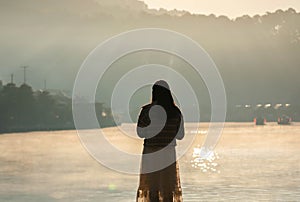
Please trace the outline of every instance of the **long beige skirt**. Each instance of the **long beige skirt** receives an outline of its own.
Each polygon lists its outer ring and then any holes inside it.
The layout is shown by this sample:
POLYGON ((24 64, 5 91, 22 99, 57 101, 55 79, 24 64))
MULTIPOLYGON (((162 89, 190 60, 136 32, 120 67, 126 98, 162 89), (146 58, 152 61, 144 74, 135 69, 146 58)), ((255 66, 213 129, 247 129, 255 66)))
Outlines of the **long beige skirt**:
MULTIPOLYGON (((147 170, 146 167, 157 163, 158 161, 155 159, 151 159, 142 157, 141 170, 139 185, 136 201, 139 202, 182 202, 182 191, 180 183, 179 168, 178 162, 176 160, 176 154, 175 147, 170 147, 169 149, 165 150, 163 155, 158 159, 174 159, 173 163, 167 167, 158 171, 143 174, 143 170, 147 170)), ((151 153, 163 149, 161 147, 144 146, 143 154, 151 153)))

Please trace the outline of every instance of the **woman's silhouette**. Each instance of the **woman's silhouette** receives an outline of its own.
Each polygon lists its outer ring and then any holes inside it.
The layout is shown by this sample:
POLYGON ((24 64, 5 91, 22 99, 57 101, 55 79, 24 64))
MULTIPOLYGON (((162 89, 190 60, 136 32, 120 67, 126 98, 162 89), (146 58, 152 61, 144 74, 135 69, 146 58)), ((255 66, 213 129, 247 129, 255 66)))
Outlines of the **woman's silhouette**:
POLYGON ((184 123, 182 115, 180 111, 175 104, 168 84, 165 81, 161 80, 155 83, 152 88, 152 101, 150 104, 143 106, 138 120, 137 131, 139 137, 144 138, 144 146, 141 166, 141 170, 139 186, 137 194, 137 202, 174 202, 172 201, 178 202, 182 201, 182 193, 181 189, 178 164, 176 160, 176 153, 175 148, 177 139, 181 140, 184 136, 184 123))

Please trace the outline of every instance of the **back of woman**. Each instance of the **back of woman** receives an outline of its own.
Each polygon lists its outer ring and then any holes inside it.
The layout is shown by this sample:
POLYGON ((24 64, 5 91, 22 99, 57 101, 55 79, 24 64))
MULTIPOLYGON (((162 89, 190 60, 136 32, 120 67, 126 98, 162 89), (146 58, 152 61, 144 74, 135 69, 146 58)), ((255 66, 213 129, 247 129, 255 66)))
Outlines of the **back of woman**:
POLYGON ((144 145, 139 186, 137 194, 137 202, 157 202, 161 201, 165 202, 182 201, 182 194, 179 173, 179 167, 176 158, 176 150, 175 152, 176 140, 181 140, 184 136, 184 124, 182 115, 179 109, 175 106, 169 86, 165 81, 159 81, 154 84, 152 94, 152 102, 142 108, 138 121, 137 130, 138 135, 142 138, 144 138, 144 145))

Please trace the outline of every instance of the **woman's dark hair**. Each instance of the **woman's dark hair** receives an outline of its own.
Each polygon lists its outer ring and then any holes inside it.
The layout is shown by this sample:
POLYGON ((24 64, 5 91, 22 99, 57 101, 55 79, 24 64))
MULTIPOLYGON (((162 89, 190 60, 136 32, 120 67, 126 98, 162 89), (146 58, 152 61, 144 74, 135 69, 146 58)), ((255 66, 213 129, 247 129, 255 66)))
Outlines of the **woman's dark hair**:
POLYGON ((171 93, 170 88, 167 82, 163 80, 159 80, 153 85, 152 90, 152 102, 153 104, 157 104, 162 106, 166 109, 175 106, 174 100, 171 93))

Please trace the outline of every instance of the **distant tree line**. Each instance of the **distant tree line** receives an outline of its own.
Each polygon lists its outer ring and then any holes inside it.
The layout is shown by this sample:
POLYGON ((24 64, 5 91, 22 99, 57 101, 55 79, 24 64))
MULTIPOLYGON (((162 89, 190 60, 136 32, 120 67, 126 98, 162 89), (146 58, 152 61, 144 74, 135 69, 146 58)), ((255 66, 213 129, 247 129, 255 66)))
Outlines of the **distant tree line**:
MULTIPOLYGON (((8 84, 0 87, 0 133, 13 132, 44 130, 56 130, 75 129, 74 125, 72 111, 72 99, 62 95, 52 95, 49 91, 45 90, 33 91, 32 87, 26 84, 23 84, 18 87, 13 83, 8 84)), ((110 109, 104 107, 102 103, 96 103, 97 118, 100 123, 101 127, 111 126, 115 125, 112 119, 110 109)))
MULTIPOLYGON (((14 50, 14 57, 17 63, 22 63, 19 59, 25 51, 35 64, 44 67, 39 72, 55 72, 54 76, 57 86, 67 89, 74 83, 74 76, 63 77, 59 75, 76 75, 83 59, 89 54, 90 50, 100 42, 122 32, 137 28, 154 27, 173 30, 186 35, 196 41, 209 53, 216 64, 224 81, 229 105, 234 106, 240 103, 276 102, 298 104, 300 99, 300 81, 299 77, 300 71, 300 13, 292 8, 252 16, 246 15, 233 19, 226 16, 192 14, 188 12, 159 10, 149 9, 143 2, 135 0, 126 1, 120 0, 88 0, 84 1, 76 0, 76 3, 70 3, 70 0, 60 0, 58 4, 53 4, 52 0, 39 1, 35 0, 28 1, 5 1, 0 8, 3 18, 9 20, 10 29, 2 29, 0 35, 2 56, 0 74, 6 72, 5 65, 11 63, 10 52, 5 50, 14 50), (41 55, 35 53, 41 50, 29 43, 33 38, 38 45, 43 45, 45 41, 51 40, 53 43, 43 50, 41 55), (19 31, 25 21, 27 24, 26 29, 19 31), (47 65, 53 62, 61 65, 47 65), (40 34, 40 29, 44 30, 44 34, 40 34), (55 32, 56 40, 52 40, 55 32), (46 7, 48 12, 43 12, 46 7)), ((157 56, 149 58, 141 56, 128 60, 124 59, 120 69, 109 77, 110 83, 105 87, 104 91, 110 90, 118 80, 119 75, 117 73, 128 67, 135 67, 147 63, 148 61, 170 66, 180 73, 183 74, 192 68, 176 63, 171 64, 170 60, 158 61, 157 56)), ((192 86, 199 86, 199 79, 192 73, 185 76, 192 86)), ((202 91, 198 90, 201 101, 208 105, 211 100, 205 98, 208 94, 202 95, 206 88, 202 91)), ((105 92, 101 92, 101 102, 109 102, 110 96, 105 97, 105 92)))
MULTIPOLYGON (((61 87, 67 88, 74 82, 73 77, 63 77, 59 75, 76 75, 78 70, 75 66, 79 67, 82 61, 90 51, 92 47, 96 46, 99 42, 122 32, 137 28, 154 27, 168 29, 183 33, 199 43, 210 55, 216 64, 224 81, 227 98, 227 121, 251 121, 260 114, 267 116, 267 121, 276 121, 277 117, 283 114, 290 116, 295 120, 300 120, 300 67, 300 13, 291 8, 254 16, 246 15, 233 19, 224 16, 192 14, 188 12, 158 10, 152 10, 142 3, 133 4, 134 0, 126 2, 121 0, 101 0, 99 5, 91 0, 79 1, 70 5, 69 0, 61 0, 59 4, 53 4, 51 0, 37 1, 33 4, 23 1, 17 3, 13 1, 6 1, 0 9, 6 19, 10 20, 11 29, 3 29, 0 33, 3 42, 0 48, 4 54, 2 60, 1 74, 5 65, 10 63, 9 51, 4 50, 16 50, 13 58, 20 58, 25 51, 46 72, 56 72, 55 82, 61 87), (53 38, 53 30, 56 34, 56 40, 40 54, 36 54, 35 48, 30 41, 34 38, 36 44, 44 44, 45 40, 53 38), (278 103, 284 104, 289 102, 290 107, 273 108, 278 103), (255 107, 260 103, 271 103, 273 107, 255 107), (25 30, 18 32, 24 22, 29 22, 25 30), (61 65, 46 65, 51 62, 56 62, 61 65), (41 25, 45 33, 40 34, 41 25), (46 6, 49 12, 42 12, 46 6), (252 107, 244 107, 251 103, 252 107), (134 4, 134 9, 130 9, 134 4), (10 10, 15 12, 6 12, 10 10), (31 54, 29 50, 33 50, 31 54)), ((110 68, 116 71, 106 71, 105 89, 101 90, 101 96, 95 97, 102 102, 109 102, 114 86, 124 74, 135 67, 151 63, 170 66, 186 78, 195 89, 196 94, 200 101, 201 121, 210 121, 210 101, 206 86, 190 67, 178 58, 167 55, 144 52, 142 53, 134 53, 119 60, 123 63, 113 63, 110 68)), ((143 94, 132 108, 132 118, 136 118, 145 99, 143 94)), ((65 104, 54 104, 66 110, 65 104)), ((192 107, 189 112, 194 112, 192 107)), ((67 112, 71 114, 71 109, 67 112)))
MULTIPOLYGON (((9 83, 5 86, 0 85, 0 133, 19 132, 41 130, 60 130, 75 129, 72 111, 72 99, 66 96, 57 94, 52 94, 46 90, 33 91, 32 87, 26 84, 23 84, 18 87, 13 83, 9 83)), ((251 121, 256 117, 265 117, 269 121, 277 121, 278 117, 285 115, 292 117, 293 121, 299 121, 300 114, 299 110, 299 106, 289 105, 275 106, 277 105, 263 105, 259 106, 241 105, 233 107, 228 107, 227 117, 226 121, 245 122, 251 121)), ((96 103, 95 107, 98 120, 101 127, 115 126, 116 124, 113 119, 112 113, 110 109, 103 106, 103 103, 96 103)), ((206 118, 200 120, 202 121, 209 121, 210 113, 202 112, 201 116, 206 118)), ((87 121, 86 129, 94 126, 89 126, 87 121)))

